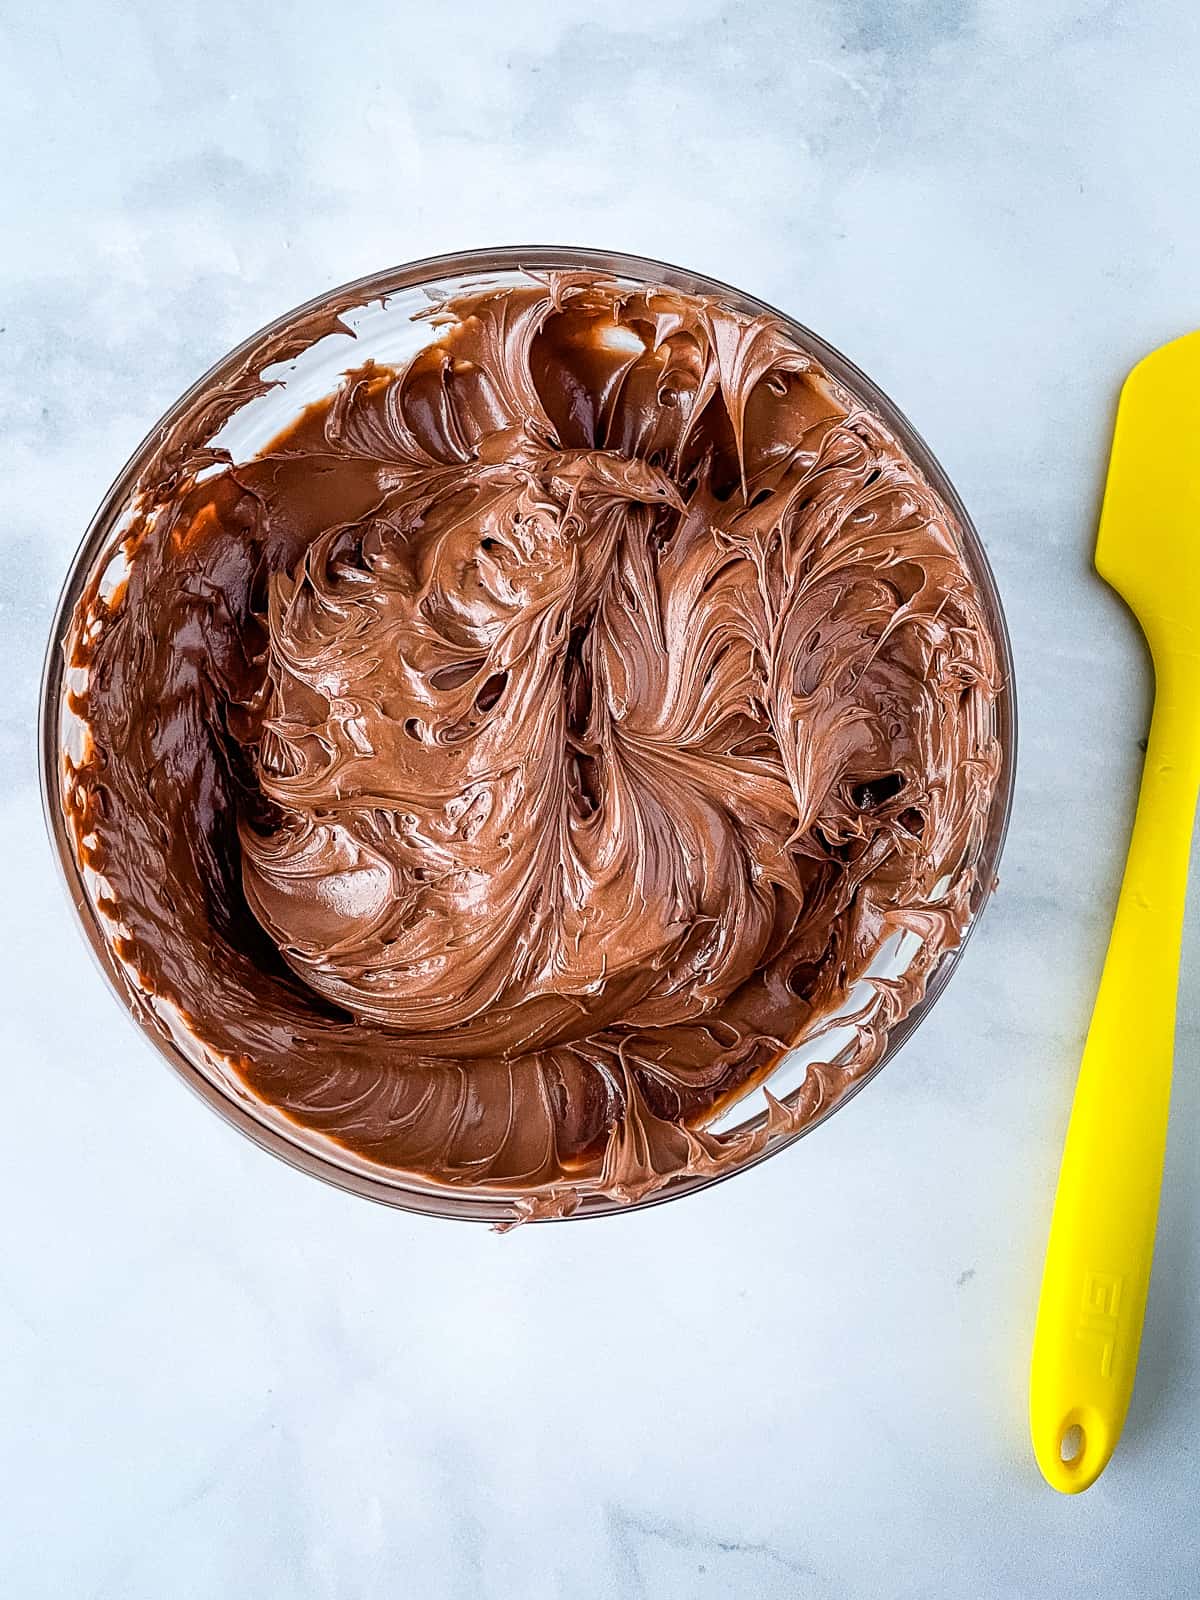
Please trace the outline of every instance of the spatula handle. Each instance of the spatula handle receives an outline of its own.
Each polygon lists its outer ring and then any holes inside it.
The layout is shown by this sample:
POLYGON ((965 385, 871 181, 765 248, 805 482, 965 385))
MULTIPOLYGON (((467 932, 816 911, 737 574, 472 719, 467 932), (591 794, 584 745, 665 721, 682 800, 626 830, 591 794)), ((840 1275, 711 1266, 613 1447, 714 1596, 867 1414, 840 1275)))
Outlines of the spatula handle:
POLYGON ((1168 1118, 1180 947, 1189 856, 1200 774, 1200 697, 1192 692, 1193 671, 1169 662, 1159 664, 1159 688, 1126 870, 1079 1076, 1059 1178, 1037 1318, 1031 1377, 1031 1425, 1035 1455, 1048 1483, 1067 1494, 1089 1487, 1107 1463, 1119 1437, 1132 1393, 1152 1260, 1168 1118))

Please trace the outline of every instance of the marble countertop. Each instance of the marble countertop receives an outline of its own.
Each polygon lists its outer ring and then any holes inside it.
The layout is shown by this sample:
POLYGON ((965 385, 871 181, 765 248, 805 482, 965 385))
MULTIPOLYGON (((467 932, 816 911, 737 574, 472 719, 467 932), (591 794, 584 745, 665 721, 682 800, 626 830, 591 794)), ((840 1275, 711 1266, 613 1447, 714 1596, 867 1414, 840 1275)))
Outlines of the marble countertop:
POLYGON ((1149 701, 1149 670, 1134 624, 1088 564, 1115 396, 1124 372, 1147 349, 1200 323, 1200 176, 1196 132, 1200 21, 1187 3, 815 0, 815 4, 544 0, 501 6, 63 4, 35 9, 4 0, 0 70, 6 248, 0 255, 0 474, 6 579, 0 589, 0 801, 10 883, 3 935, 5 1082, 0 1143, 0 1591, 11 1600, 415 1596, 496 1600, 839 1600, 1187 1594, 1200 1561, 1195 1492, 1200 1424, 1200 894, 1193 891, 1181 991, 1177 1084, 1156 1269, 1137 1393, 1121 1452, 1092 1492, 1068 1502, 1041 1484, 1027 1443, 1025 1378, 1038 1278, 1061 1139, 1130 822, 1149 701), (387 1212, 303 1178, 255 1149, 192 1099, 130 1027, 92 969, 54 878, 34 781, 34 705, 50 608, 72 552, 108 481, 167 404, 224 350, 289 305, 379 266, 454 247, 535 240, 603 245, 683 262, 787 308, 843 348, 907 410, 952 474, 984 535, 1006 600, 1018 660, 1022 739, 1017 801, 999 892, 943 1001, 895 1064, 825 1129, 765 1166, 682 1203, 596 1224, 489 1233, 387 1212))

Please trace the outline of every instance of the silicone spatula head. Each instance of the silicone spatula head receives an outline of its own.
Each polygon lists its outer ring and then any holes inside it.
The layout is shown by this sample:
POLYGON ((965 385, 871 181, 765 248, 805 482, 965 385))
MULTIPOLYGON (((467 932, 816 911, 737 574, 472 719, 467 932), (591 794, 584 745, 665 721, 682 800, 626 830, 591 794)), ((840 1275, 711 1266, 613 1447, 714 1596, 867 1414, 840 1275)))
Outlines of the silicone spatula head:
POLYGON ((1200 635, 1200 332, 1193 332, 1150 353, 1130 372, 1121 394, 1096 549, 1096 569, 1122 595, 1138 617, 1155 654, 1200 635))

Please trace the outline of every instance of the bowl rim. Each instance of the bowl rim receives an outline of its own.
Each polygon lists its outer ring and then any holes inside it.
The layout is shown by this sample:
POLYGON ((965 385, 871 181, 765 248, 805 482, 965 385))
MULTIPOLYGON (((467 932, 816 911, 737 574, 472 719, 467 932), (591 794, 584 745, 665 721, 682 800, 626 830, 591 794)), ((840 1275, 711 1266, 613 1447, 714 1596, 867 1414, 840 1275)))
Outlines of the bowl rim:
MULTIPOLYGON (((38 770, 43 813, 63 889, 74 908, 77 927, 122 1009, 189 1088, 239 1132, 290 1166, 342 1190, 412 1213, 504 1225, 520 1219, 518 1201, 498 1191, 421 1184, 411 1175, 376 1165, 379 1176, 340 1164, 336 1142, 320 1137, 320 1148, 300 1142, 306 1130, 274 1108, 296 1132, 295 1138, 253 1113, 253 1101, 240 1101, 221 1089, 136 1003, 83 879, 59 782, 65 636, 99 550, 106 548, 148 462, 162 439, 210 387, 218 385, 297 322, 336 309, 350 309, 449 278, 517 271, 581 270, 713 296, 743 313, 773 316, 845 386, 885 422, 958 522, 970 572, 980 590, 994 635, 1002 680, 994 709, 1002 763, 988 817, 968 921, 957 945, 945 951, 929 974, 922 998, 890 1029, 882 1055, 836 1101, 800 1129, 779 1132, 740 1164, 716 1175, 684 1175, 630 1205, 594 1195, 558 1221, 630 1214, 706 1189, 757 1165, 820 1127, 854 1098, 900 1052, 933 1007, 955 971, 994 889, 1011 816, 1018 752, 1016 682, 1011 639, 998 586, 979 532, 944 468, 901 409, 843 353, 790 314, 721 280, 653 258, 599 248, 545 244, 485 247, 428 256, 363 276, 318 294, 263 325, 206 370, 151 427, 112 482, 84 531, 58 595, 43 665, 38 703, 38 770)), ((763 1113, 742 1125, 754 1126, 763 1113)))

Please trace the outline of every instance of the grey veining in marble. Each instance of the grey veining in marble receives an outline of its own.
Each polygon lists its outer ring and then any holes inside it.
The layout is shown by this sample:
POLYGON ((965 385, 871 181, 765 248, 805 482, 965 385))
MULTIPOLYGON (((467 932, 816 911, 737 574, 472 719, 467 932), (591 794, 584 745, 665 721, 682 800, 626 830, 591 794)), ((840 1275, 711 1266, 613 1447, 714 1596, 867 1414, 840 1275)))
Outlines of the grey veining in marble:
POLYGON ((6 870, 0 1203, 0 1592, 17 1600, 213 1600, 219 1596, 537 1600, 840 1600, 1190 1594, 1200 1559, 1195 1493, 1200 1423, 1200 895, 1193 893, 1182 984, 1175 1116, 1140 1384, 1122 1451, 1094 1491, 1068 1503, 1041 1485, 1026 1442, 1025 1370, 1053 1177, 1135 793, 1150 681, 1134 625, 1088 565, 1113 405, 1123 372, 1145 350, 1200 323, 1200 21, 1188 2, 634 0, 314 5, 0 3, 0 486, 0 790, 6 870), (371 269, 446 248, 542 240, 610 245, 692 265, 785 307, 833 340, 889 390, 935 447, 975 513, 1005 593, 1018 660, 1023 739, 1017 805, 998 896, 943 1002, 901 1058, 842 1115, 779 1160, 686 1202, 615 1221, 493 1235, 390 1213, 327 1190, 258 1152, 187 1096, 125 1021, 90 967, 53 877, 34 784, 33 715, 41 652, 58 582, 104 487, 163 408, 224 350, 289 305, 371 269))

